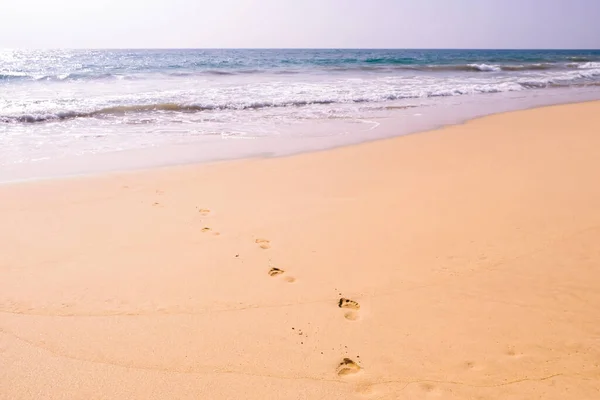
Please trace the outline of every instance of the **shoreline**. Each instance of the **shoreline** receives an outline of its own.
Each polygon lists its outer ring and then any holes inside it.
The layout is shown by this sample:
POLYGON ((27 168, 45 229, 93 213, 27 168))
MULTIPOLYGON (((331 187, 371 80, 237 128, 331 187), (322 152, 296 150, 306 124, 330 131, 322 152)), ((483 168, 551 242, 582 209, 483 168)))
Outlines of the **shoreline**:
POLYGON ((263 158, 159 168, 44 181, 0 185, 0 275, 0 399, 119 399, 128 398, 229 399, 233 398, 362 399, 396 400, 435 397, 453 399, 594 399, 600 389, 598 334, 600 294, 600 187, 595 183, 600 170, 599 101, 496 114, 426 132, 287 157, 263 158))
MULTIPOLYGON (((97 171, 74 173, 60 173, 56 175, 0 180, 0 186, 31 182, 36 182, 59 179, 72 179, 99 176, 107 174, 142 172, 157 169, 172 168, 228 162, 261 159, 294 157, 298 155, 331 151, 338 149, 376 142, 399 138, 405 136, 421 134, 467 123, 492 116, 564 105, 582 104, 600 101, 600 92, 589 99, 564 99, 556 103, 552 101, 547 104, 536 104, 498 111, 488 110, 482 114, 447 123, 430 124, 427 128, 419 130, 412 130, 396 134, 384 134, 372 138, 362 137, 357 141, 326 146, 321 148, 269 154, 249 154, 244 156, 242 152, 237 156, 224 156, 205 160, 169 161, 156 165, 120 167, 113 169, 102 167, 97 171)), ((137 152, 144 152, 151 149, 132 149, 116 152, 94 154, 80 157, 91 159, 106 159, 99 164, 107 164, 111 158, 126 157, 137 152)), ((386 120, 391 121, 386 129, 390 131, 397 130, 398 118, 390 117, 386 120)), ((153 150, 159 152, 170 147, 162 146, 153 150)), ((185 146, 185 144, 175 146, 185 146)))

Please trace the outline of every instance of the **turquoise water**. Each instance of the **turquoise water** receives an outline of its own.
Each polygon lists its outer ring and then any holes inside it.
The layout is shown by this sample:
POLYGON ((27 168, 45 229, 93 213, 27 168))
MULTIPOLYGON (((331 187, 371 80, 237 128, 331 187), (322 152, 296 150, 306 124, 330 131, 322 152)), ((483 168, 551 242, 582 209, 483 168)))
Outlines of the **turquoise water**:
MULTIPOLYGON (((424 107, 459 105, 473 107, 491 96, 503 102, 509 97, 539 99, 526 105, 538 104, 541 97, 554 96, 558 89, 572 96, 585 92, 588 98, 600 92, 600 50, 347 50, 0 50, 0 166, 88 154, 106 153, 167 145, 193 143, 208 139, 251 139, 291 137, 301 139, 313 135, 325 136, 359 132, 367 140, 373 136, 373 128, 394 109, 411 109, 412 115, 420 116, 424 107), (330 121, 340 121, 346 124, 344 129, 330 129, 330 121)), ((488 111, 507 108, 501 105, 488 111)), ((437 118, 435 112, 427 118, 437 118)))
POLYGON ((50 81, 136 78, 140 79, 157 77, 153 74, 181 77, 197 75, 224 75, 274 73, 287 74, 326 73, 364 71, 387 73, 407 71, 456 72, 508 72, 554 70, 566 71, 592 63, 589 67, 600 68, 600 50, 352 50, 90 50, 68 51, 57 50, 53 51, 5 51, 0 54, 0 81, 43 80, 50 81))
POLYGON ((32 123, 75 118, 92 118, 157 111, 177 113, 232 109, 236 110, 257 108, 381 102, 403 99, 528 90, 529 89, 600 85, 600 51, 554 50, 133 50, 93 50, 67 51, 0 51, 0 122, 32 123))

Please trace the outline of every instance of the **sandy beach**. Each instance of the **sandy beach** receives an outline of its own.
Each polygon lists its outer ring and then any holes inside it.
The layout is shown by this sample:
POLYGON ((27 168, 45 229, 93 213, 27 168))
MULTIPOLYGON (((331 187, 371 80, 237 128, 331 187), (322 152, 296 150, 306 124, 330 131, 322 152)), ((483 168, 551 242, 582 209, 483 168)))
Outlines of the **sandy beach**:
POLYGON ((0 399, 311 399, 499 399, 592 400, 600 396, 600 101, 500 114, 434 131, 332 150, 283 158, 256 159, 0 186, 0 399))

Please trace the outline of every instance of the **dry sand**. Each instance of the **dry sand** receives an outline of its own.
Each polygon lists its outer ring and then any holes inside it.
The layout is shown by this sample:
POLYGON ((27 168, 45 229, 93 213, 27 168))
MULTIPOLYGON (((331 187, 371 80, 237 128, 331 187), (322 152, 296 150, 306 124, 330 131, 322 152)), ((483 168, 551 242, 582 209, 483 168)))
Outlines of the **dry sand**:
POLYGON ((0 186, 0 399, 434 399, 600 399, 600 102, 546 108, 493 116, 436 131, 329 151, 277 159, 264 159, 0 186))

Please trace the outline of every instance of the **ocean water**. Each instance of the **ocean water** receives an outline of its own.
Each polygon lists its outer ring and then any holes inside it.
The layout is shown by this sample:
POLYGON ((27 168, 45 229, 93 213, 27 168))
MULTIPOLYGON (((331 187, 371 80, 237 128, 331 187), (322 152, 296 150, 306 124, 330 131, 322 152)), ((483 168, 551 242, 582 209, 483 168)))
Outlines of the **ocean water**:
MULTIPOLYGON (((476 115, 538 105, 600 98, 600 51, 493 50, 0 50, 0 168, 10 172, 22 166, 43 165, 39 170, 47 170, 50 162, 71 164, 62 172, 80 172, 93 155, 104 155, 113 168, 126 167, 124 160, 136 159, 132 166, 196 161, 312 150, 393 135, 454 122, 476 115), (118 153, 119 158, 105 156, 118 153)), ((39 173, 31 169, 20 177, 33 177, 39 173)))

